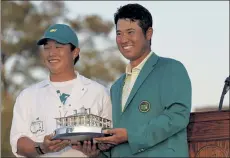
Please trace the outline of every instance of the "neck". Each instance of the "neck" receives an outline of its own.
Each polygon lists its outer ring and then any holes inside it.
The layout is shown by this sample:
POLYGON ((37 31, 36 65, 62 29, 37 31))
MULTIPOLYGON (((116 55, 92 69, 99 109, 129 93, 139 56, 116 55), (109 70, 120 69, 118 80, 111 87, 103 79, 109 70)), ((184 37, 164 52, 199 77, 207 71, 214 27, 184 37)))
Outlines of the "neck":
POLYGON ((142 57, 141 55, 138 59, 131 61, 130 62, 131 68, 133 68, 139 65, 146 57, 151 51, 150 47, 149 49, 146 50, 142 55, 142 57))
POLYGON ((77 75, 76 75, 74 71, 71 72, 63 74, 57 73, 58 74, 50 73, 50 81, 55 82, 62 82, 71 80, 75 79, 77 75))

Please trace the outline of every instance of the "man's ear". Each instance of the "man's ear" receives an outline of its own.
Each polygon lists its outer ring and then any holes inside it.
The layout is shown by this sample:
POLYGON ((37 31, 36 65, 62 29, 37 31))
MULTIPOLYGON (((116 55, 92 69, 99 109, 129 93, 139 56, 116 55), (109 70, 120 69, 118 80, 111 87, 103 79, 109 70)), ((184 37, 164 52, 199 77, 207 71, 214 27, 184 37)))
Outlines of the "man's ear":
POLYGON ((73 51, 73 59, 74 59, 78 56, 80 52, 80 48, 75 48, 73 51))
POLYGON ((151 27, 150 26, 146 32, 146 38, 147 40, 151 40, 153 33, 153 28, 151 27))

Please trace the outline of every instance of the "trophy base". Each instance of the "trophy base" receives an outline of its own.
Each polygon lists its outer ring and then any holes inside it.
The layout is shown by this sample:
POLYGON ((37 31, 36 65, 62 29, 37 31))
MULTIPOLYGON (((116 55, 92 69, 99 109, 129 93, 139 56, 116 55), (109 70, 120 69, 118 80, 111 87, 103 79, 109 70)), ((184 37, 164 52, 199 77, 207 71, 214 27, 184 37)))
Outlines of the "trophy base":
POLYGON ((71 142, 71 144, 76 144, 77 142, 88 141, 92 141, 94 137, 95 138, 100 137, 105 137, 110 135, 104 134, 102 132, 102 128, 100 127, 96 127, 78 126, 74 126, 72 127, 68 127, 60 128, 55 130, 54 135, 52 139, 53 140, 70 140, 71 142))
POLYGON ((56 135, 51 139, 54 140, 70 140, 72 144, 74 144, 79 141, 89 141, 93 139, 94 138, 100 137, 104 137, 105 135, 102 133, 68 133, 64 134, 60 134, 56 135))

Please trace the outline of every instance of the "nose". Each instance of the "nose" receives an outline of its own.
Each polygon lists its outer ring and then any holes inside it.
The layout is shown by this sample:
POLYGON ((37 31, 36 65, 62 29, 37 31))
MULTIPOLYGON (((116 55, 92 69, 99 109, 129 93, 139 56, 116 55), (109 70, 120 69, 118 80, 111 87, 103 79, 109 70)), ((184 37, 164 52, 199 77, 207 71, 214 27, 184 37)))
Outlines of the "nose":
POLYGON ((128 38, 126 36, 122 36, 121 39, 121 43, 124 43, 128 42, 128 38))
POLYGON ((54 56, 56 53, 56 49, 53 47, 52 46, 49 50, 49 56, 54 56))

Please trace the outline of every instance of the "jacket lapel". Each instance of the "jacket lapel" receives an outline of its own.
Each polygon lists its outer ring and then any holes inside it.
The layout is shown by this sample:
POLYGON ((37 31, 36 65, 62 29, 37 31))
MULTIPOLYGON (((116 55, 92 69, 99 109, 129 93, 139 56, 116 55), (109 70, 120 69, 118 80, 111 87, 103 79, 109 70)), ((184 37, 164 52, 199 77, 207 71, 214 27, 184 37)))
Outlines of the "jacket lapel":
POLYGON ((146 62, 139 74, 131 91, 124 108, 124 112, 128 106, 135 95, 142 84, 150 73, 154 68, 155 64, 156 64, 159 57, 158 57, 154 52, 146 62))
POLYGON ((113 116, 116 117, 116 118, 114 118, 113 117, 114 125, 116 125, 119 123, 115 121, 119 120, 120 119, 115 119, 118 118, 120 118, 121 113, 121 109, 122 105, 121 107, 122 92, 125 78, 126 74, 123 74, 117 82, 115 86, 114 85, 113 94, 112 100, 113 110, 114 112, 112 113, 116 114, 113 116))

